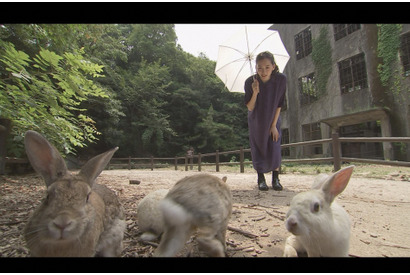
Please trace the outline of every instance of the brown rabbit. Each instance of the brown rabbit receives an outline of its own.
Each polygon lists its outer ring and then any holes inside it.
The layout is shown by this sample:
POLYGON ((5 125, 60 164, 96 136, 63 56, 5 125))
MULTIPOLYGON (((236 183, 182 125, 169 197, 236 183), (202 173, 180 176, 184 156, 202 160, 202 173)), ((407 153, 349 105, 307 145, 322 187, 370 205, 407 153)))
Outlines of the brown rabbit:
POLYGON ((24 236, 31 255, 37 257, 56 257, 105 256, 109 257, 120 256, 124 231, 126 226, 124 211, 117 197, 113 191, 102 185, 93 182, 108 163, 118 147, 90 159, 76 175, 69 172, 63 159, 54 146, 38 133, 34 131, 27 131, 25 137, 25 146, 28 158, 34 169, 44 178, 47 189, 46 197, 30 218, 24 231, 24 236))
POLYGON ((198 228, 198 233, 197 240, 200 250, 212 257, 224 257, 226 248, 225 237, 228 223, 232 210, 232 197, 229 186, 226 183, 226 177, 222 180, 215 176, 205 174, 201 174, 184 178, 176 183, 160 203, 160 208, 164 218, 164 232, 161 238, 161 242, 153 255, 159 257, 171 257, 176 255, 180 251, 195 229, 198 228))

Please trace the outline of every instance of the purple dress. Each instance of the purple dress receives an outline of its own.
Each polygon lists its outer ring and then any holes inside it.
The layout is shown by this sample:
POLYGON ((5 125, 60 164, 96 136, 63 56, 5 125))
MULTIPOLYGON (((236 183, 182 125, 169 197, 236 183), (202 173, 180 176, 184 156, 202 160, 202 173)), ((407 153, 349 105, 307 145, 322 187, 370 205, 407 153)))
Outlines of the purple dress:
MULTIPOLYGON (((278 107, 282 107, 285 98, 286 86, 286 75, 279 73, 273 73, 269 81, 264 83, 258 78, 260 91, 256 101, 254 110, 248 112, 249 139, 250 143, 253 166, 258 173, 266 173, 274 170, 280 167, 281 161, 281 131, 280 126, 281 120, 279 115, 277 124, 277 128, 279 132, 279 138, 277 142, 274 141, 270 132, 270 128, 274 119, 275 113, 278 107)), ((245 105, 249 102, 253 93, 252 87, 253 79, 253 75, 245 81, 245 105)))

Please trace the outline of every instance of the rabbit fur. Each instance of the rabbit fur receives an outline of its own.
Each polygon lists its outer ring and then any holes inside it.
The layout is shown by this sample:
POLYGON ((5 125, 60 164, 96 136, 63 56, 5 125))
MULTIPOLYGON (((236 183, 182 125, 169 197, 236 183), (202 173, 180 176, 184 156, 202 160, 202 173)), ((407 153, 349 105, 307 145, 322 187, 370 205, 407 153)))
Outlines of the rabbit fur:
POLYGON ((114 192, 105 186, 93 183, 108 163, 118 147, 90 159, 82 168, 78 174, 71 174, 67 169, 65 162, 54 146, 38 133, 34 131, 28 131, 25 135, 25 146, 28 158, 34 169, 44 178, 47 189, 47 195, 29 219, 24 231, 24 236, 31 255, 37 257, 62 257, 119 256, 122 250, 122 243, 126 222, 123 208, 114 192))
POLYGON ((138 205, 137 212, 138 226, 140 231, 145 232, 139 237, 145 241, 151 241, 157 239, 163 232, 164 225, 163 224, 163 216, 160 210, 159 206, 159 202, 165 197, 169 190, 165 189, 160 189, 150 193, 141 200, 138 205))
POLYGON ((195 229, 199 229, 197 239, 199 250, 205 252, 208 256, 215 257, 224 257, 226 249, 225 237, 228 223, 232 210, 232 197, 229 186, 226 183, 226 176, 222 179, 208 174, 201 174, 187 177, 177 182, 160 203, 160 208, 164 218, 164 232, 161 238, 161 241, 153 256, 160 257, 173 257, 181 250, 195 229))
POLYGON ((346 188, 352 174, 354 166, 349 166, 337 172, 330 176, 324 175, 319 175, 315 180, 310 190, 298 194, 292 199, 285 224, 287 229, 292 235, 286 239, 284 254, 285 257, 296 257, 305 253, 310 257, 348 257, 350 234, 350 220, 346 211, 334 199, 338 195, 346 188))

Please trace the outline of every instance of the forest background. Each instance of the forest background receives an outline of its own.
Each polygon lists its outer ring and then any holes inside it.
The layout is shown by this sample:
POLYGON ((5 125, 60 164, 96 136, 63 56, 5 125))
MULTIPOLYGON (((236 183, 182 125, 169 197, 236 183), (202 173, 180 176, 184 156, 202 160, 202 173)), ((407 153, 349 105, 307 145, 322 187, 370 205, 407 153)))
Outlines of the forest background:
POLYGON ((231 150, 248 144, 247 111, 241 93, 230 93, 214 73, 215 63, 203 54, 196 57, 180 48, 173 24, 2 24, 0 28, 0 119, 8 119, 12 125, 7 144, 7 156, 24 157, 23 137, 26 130, 35 130, 41 133, 55 145, 60 152, 86 158, 119 145, 116 157, 181 156, 191 147, 197 152, 207 152, 231 150))

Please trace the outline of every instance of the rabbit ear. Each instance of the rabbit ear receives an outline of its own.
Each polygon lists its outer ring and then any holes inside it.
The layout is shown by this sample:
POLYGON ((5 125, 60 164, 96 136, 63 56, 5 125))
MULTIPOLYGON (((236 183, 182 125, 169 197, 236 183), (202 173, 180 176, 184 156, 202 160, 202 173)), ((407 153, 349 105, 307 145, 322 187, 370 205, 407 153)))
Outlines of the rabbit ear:
POLYGON ((311 189, 314 189, 321 190, 322 186, 327 180, 327 179, 331 177, 325 174, 319 174, 315 179, 312 185, 311 189))
POLYGON ((47 187, 57 180, 59 178, 63 176, 67 173, 67 168, 65 162, 55 147, 48 142, 45 138, 38 133, 30 130, 26 132, 24 141, 25 145, 26 152, 29 160, 35 171, 41 175, 44 179, 47 187))
POLYGON ((335 197, 341 193, 346 187, 349 181, 353 171, 354 166, 349 166, 335 173, 331 176, 329 178, 322 186, 322 190, 325 194, 325 199, 330 203, 332 203, 335 197))
POLYGON ((82 168, 79 173, 89 184, 91 186, 93 185, 94 181, 104 169, 111 159, 113 155, 118 149, 118 147, 116 147, 106 152, 96 156, 89 160, 82 168))

